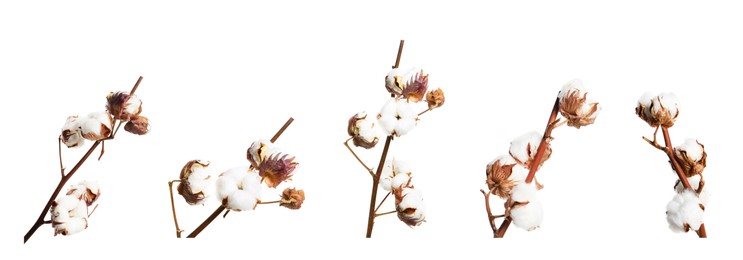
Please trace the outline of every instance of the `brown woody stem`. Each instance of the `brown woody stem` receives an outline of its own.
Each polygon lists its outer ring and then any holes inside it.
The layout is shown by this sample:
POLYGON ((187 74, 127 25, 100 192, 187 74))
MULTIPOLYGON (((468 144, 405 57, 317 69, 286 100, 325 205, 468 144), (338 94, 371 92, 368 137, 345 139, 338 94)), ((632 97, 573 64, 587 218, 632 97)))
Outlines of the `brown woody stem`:
POLYGON ((224 206, 220 205, 204 222, 195 229, 192 233, 187 236, 187 238, 194 238, 198 235, 218 216, 226 209, 224 206))
POLYGON ((282 202, 279 200, 277 200, 275 201, 260 202, 257 204, 273 204, 282 202))
POLYGON ((353 139, 351 138, 350 138, 343 143, 354 156, 357 160, 368 172, 372 178, 374 177, 374 173, 371 168, 368 167, 353 150, 348 143, 353 139))
MULTIPOLYGON (((536 154, 532 163, 529 168, 529 172, 524 182, 528 184, 532 182, 539 167, 543 156, 546 150, 546 146, 547 141, 551 136, 552 130, 561 125, 555 122, 559 113, 559 98, 556 98, 555 102, 548 121, 544 134, 542 138, 536 154)), ((498 238, 502 238, 505 234, 512 220, 510 216, 507 216, 503 221, 498 230, 495 237, 498 238)))
POLYGON ((401 56, 403 49, 404 44, 404 40, 400 40, 399 47, 395 64, 392 68, 395 69, 399 67, 400 59, 401 61, 401 56))
MULTIPOLYGON (((187 238, 194 238, 214 220, 222 211, 226 209, 222 204, 215 211, 212 215, 211 215, 190 234, 189 234, 187 238)), ((290 125, 294 120, 291 116, 286 122, 277 132, 270 140, 273 144, 277 140, 290 125)), ((226 217, 226 212, 225 215, 226 217)))
POLYGON ((376 204, 376 200, 379 183, 380 178, 384 165, 389 148, 391 142, 393 138, 390 134, 386 139, 385 144, 376 173, 373 178, 373 183, 368 220, 367 230, 366 234, 366 238, 370 238, 372 234, 374 223, 376 204))
POLYGON ((177 218, 176 211, 174 204, 173 187, 173 183, 177 182, 181 182, 181 180, 174 180, 168 182, 170 192, 171 206, 175 225, 177 238, 181 238, 181 233, 185 231, 181 229, 180 230, 177 218))

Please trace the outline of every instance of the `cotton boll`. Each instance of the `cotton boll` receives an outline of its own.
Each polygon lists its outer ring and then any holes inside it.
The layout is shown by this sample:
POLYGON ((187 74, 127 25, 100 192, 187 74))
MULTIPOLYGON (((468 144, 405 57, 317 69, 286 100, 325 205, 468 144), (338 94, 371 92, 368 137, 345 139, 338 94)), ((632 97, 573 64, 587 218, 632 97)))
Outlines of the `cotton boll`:
POLYGON ((677 150, 686 152, 686 155, 691 159, 697 161, 701 160, 704 152, 704 147, 698 143, 697 139, 687 138, 684 143, 676 147, 677 150))
POLYGON ((53 222, 59 223, 63 223, 69 220, 70 216, 69 211, 67 208, 56 206, 58 207, 51 207, 50 212, 52 219, 53 222))
MULTIPOLYGON (((542 139, 542 135, 535 131, 533 131, 520 136, 513 140, 509 149, 509 154, 520 164, 525 167, 529 168, 533 164, 533 160, 536 155, 538 149, 542 139)), ((546 143, 547 147, 539 165, 540 166, 550 157, 551 153, 551 148, 548 141, 546 143)))
POLYGON ((75 234, 80 232, 86 229, 88 225, 87 218, 70 218, 67 222, 59 224, 54 225, 55 231, 55 236, 59 234, 66 236, 75 234))
POLYGON ((562 99, 570 92, 576 91, 581 95, 585 92, 585 88, 584 88, 582 80, 578 79, 574 79, 564 85, 558 95, 558 98, 562 99))
POLYGON ((88 213, 88 209, 87 205, 84 201, 80 200, 79 200, 77 205, 69 211, 69 214, 71 218, 78 217, 82 217, 87 218, 88 213))
POLYGON ((657 114, 661 112, 661 109, 667 109, 671 116, 675 118, 678 114, 679 103, 678 99, 674 93, 670 92, 664 92, 666 93, 661 93, 658 97, 653 100, 653 112, 657 114), (661 102, 659 106, 657 102, 661 102))
POLYGON ((394 131, 397 126, 397 118, 396 100, 393 98, 387 101, 382 108, 377 116, 378 122, 380 126, 386 135, 390 135, 394 134, 394 131))
POLYGON ((238 211, 246 211, 253 210, 257 204, 257 199, 252 191, 244 190, 239 190, 234 192, 227 197, 227 201, 224 206, 228 209, 238 211))
POLYGON ((209 189, 213 183, 213 179, 211 175, 211 171, 204 168, 200 168, 195 170, 189 175, 188 180, 189 188, 192 193, 210 193, 211 189, 209 189))
POLYGON ((68 210, 72 210, 74 208, 79 204, 81 200, 77 197, 72 195, 64 195, 59 198, 55 201, 56 207, 60 207, 68 210))
POLYGON ((425 205, 423 201, 422 195, 418 190, 410 188, 404 188, 398 192, 395 192, 396 202, 396 210, 399 219, 409 226, 418 226, 425 222, 425 205))
POLYGON ((391 188, 394 189, 398 189, 402 188, 407 187, 410 182, 411 178, 408 174, 400 174, 393 177, 391 183, 391 188))
POLYGON ((537 189, 534 185, 521 182, 514 187, 511 192, 511 200, 519 202, 526 202, 537 199, 537 189))
POLYGON ((701 202, 695 192, 688 190, 676 195, 667 205, 666 210, 667 219, 670 229, 676 232, 684 232, 688 231, 687 227, 693 230, 698 230, 703 222, 703 210, 700 206, 701 202))
POLYGON ((643 94, 638 101, 638 105, 641 105, 645 107, 649 107, 651 105, 652 101, 657 95, 657 93, 648 91, 643 94))
POLYGON ((260 176, 256 173, 255 172, 251 172, 247 174, 246 174, 242 180, 241 179, 240 188, 242 190, 246 190, 252 193, 255 197, 260 198, 261 184, 260 180, 261 180, 260 176))
POLYGON ((109 137, 112 131, 113 118, 111 116, 108 112, 103 111, 99 112, 93 112, 89 114, 85 117, 80 119, 80 127, 82 135, 85 139, 96 141, 109 137))
POLYGON ((388 74, 385 79, 385 86, 388 91, 396 96, 401 96, 407 82, 404 75, 405 71, 399 68, 393 68, 388 74))
POLYGON ((415 128, 417 122, 416 118, 402 118, 398 120, 398 124, 396 128, 395 127, 395 132, 396 136, 401 136, 406 134, 415 128))
POLYGON ((85 139, 82 136, 82 132, 80 128, 80 123, 81 119, 76 116, 69 116, 66 120, 65 124, 63 126, 60 138, 65 145, 69 148, 75 148, 82 147, 85 139))
POLYGON ((273 144, 273 143, 267 140, 259 140, 252 143, 247 152, 247 159, 250 161, 253 168, 258 169, 261 163, 267 158, 269 154, 273 153, 276 149, 273 144))
POLYGON ((510 211, 510 215, 513 221, 514 225, 518 227, 526 230, 531 231, 539 227, 543 220, 543 210, 541 202, 537 199, 533 198, 525 205, 521 205, 513 207, 510 211))
POLYGON ((242 181, 244 177, 247 173, 247 167, 235 167, 237 168, 232 168, 225 172, 221 174, 216 183, 217 192, 219 197, 220 201, 231 194, 238 190, 238 183, 242 181))

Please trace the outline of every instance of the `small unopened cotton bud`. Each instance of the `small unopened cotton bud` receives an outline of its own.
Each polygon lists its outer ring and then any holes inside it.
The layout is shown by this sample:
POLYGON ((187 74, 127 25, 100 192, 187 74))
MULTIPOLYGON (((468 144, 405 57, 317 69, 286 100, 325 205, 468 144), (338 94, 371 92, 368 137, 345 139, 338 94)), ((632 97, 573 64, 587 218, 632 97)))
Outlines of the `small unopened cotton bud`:
POLYGON ((106 108, 109 113, 116 119, 124 121, 128 121, 133 116, 139 115, 142 110, 142 101, 135 95, 130 95, 126 92, 110 92, 107 96, 107 103, 106 108))
POLYGON ((601 108, 599 104, 600 103, 588 101, 586 97, 587 93, 584 89, 582 81, 578 79, 575 79, 564 85, 558 96, 559 100, 559 109, 562 116, 566 118, 568 126, 571 126, 577 128, 588 125, 593 124, 601 108))
MULTIPOLYGON (((509 153, 519 164, 529 169, 534 165, 534 160, 540 144, 542 140, 542 135, 535 131, 534 132, 530 132, 518 137, 511 142, 509 153)), ((550 139, 549 137, 545 143, 546 146, 545 151, 537 167, 538 169, 551 155, 552 150, 549 143, 550 139)))
POLYGON ((247 158, 251 163, 252 167, 255 169, 259 169, 260 164, 264 161, 274 148, 273 147, 273 143, 267 140, 260 140, 253 142, 247 151, 247 158))
POLYGON ((305 194, 303 190, 298 190, 294 188, 286 188, 282 193, 280 201, 280 206, 295 210, 300 209, 305 199, 305 194))
POLYGON ((444 104, 445 100, 445 96, 443 90, 439 89, 434 90, 430 91, 426 94, 426 99, 428 106, 429 109, 432 109, 440 107, 444 104))
POLYGON ((418 118, 416 114, 408 102, 404 100, 392 98, 386 102, 377 117, 379 124, 387 135, 394 135, 398 137, 406 134, 416 126, 418 118))
POLYGON ((376 126, 375 122, 371 120, 365 112, 360 112, 353 116, 349 120, 347 132, 352 138, 353 144, 358 147, 362 147, 368 149, 372 148, 378 143, 379 139, 377 135, 376 126))
POLYGON ((130 121, 125 124, 124 129, 128 132, 139 135, 143 135, 148 133, 150 130, 150 123, 148 118, 143 116, 130 116, 130 121))
POLYGON ((704 149, 704 145, 703 145, 694 139, 687 139, 684 143, 674 148, 674 154, 676 159, 679 163, 683 171, 687 177, 691 177, 695 175, 701 174, 706 166, 706 161, 707 155, 704 149))
POLYGON ((511 156, 500 156, 489 163, 486 167, 486 183, 490 191, 497 196, 505 199, 509 197, 512 189, 519 182, 524 180, 522 179, 515 179, 511 177, 522 175, 523 167, 518 164, 511 156))
POLYGON ((82 137, 82 133, 80 123, 81 119, 76 116, 69 116, 66 121, 62 129, 62 132, 60 138, 65 145, 69 148, 75 148, 82 147, 85 139, 82 137))
POLYGON ((259 168, 259 176, 261 176, 269 188, 276 188, 281 183, 291 178, 298 163, 294 161, 295 157, 287 154, 275 153, 268 156, 268 158, 262 162, 259 168))
POLYGON ((703 216, 704 210, 701 202, 694 191, 686 190, 684 192, 675 195, 673 199, 668 203, 666 212, 669 228, 675 232, 687 232, 690 230, 698 230, 703 222, 703 216))
POLYGON ((396 201, 396 209, 398 218, 407 225, 412 227, 421 225, 425 220, 425 205, 423 201, 422 195, 418 190, 411 188, 395 189, 393 193, 394 193, 396 201))
POLYGON ((186 201, 190 205, 203 205, 207 198, 211 195, 212 191, 211 187, 214 182, 214 178, 212 178, 211 170, 209 167, 210 162, 203 160, 191 160, 182 169, 180 175, 180 182, 177 187, 178 192, 186 201))
POLYGON ((104 111, 99 112, 93 112, 89 114, 84 118, 80 118, 80 124, 82 135, 85 139, 96 141, 104 139, 110 136, 112 129, 113 119, 109 113, 104 111))
POLYGON ((636 114, 645 121, 652 127, 664 126, 665 127, 672 127, 679 113, 679 106, 677 98, 673 93, 668 92, 655 95, 651 92, 646 92, 638 101, 636 109, 636 114))
POLYGON ((248 167, 236 167, 238 168, 233 168, 221 174, 216 184, 218 196, 223 206, 230 210, 241 211, 253 210, 260 201, 260 178, 257 173, 248 170, 248 167))

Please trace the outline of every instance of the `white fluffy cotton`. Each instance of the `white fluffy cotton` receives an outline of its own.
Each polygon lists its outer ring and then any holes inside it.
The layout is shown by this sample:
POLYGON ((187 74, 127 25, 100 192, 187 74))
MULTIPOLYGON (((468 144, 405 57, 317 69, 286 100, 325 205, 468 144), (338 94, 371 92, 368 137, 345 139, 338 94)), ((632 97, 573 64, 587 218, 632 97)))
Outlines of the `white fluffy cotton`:
POLYGON ((685 151, 687 156, 691 159, 695 161, 699 161, 702 157, 704 152, 704 148, 698 143, 696 139, 688 138, 687 138, 684 143, 676 147, 677 151, 677 153, 681 151, 685 151))
POLYGON ((108 112, 104 111, 98 112, 93 112, 87 115, 86 117, 80 118, 80 127, 82 135, 85 139, 96 141, 106 138, 110 135, 112 127, 112 120, 111 116, 108 112))
POLYGON ((55 234, 69 235, 77 233, 83 230, 87 227, 87 220, 88 214, 87 205, 85 201, 75 194, 70 194, 68 195, 64 195, 58 198, 50 209, 52 221, 52 225, 55 230, 55 234))
POLYGON ((87 218, 70 218, 69 220, 63 223, 55 224, 54 227, 55 231, 55 235, 59 234, 66 235, 64 236, 75 234, 80 232, 87 228, 88 224, 87 218))
POLYGON ((670 92, 665 92, 660 94, 652 100, 653 104, 653 113, 658 114, 662 108, 666 109, 670 114, 672 118, 678 115, 678 111, 679 107, 678 100, 675 94, 670 92))
MULTIPOLYGON (((710 197, 709 192, 709 188, 705 186, 701 193, 698 195, 700 202, 705 206, 709 205, 708 204, 709 198, 710 197)), ((695 190, 699 188, 701 177, 700 175, 695 175, 687 179, 691 187, 695 190)), ((676 193, 681 193, 685 191, 685 189, 681 183, 682 182, 678 182, 674 187, 676 191, 676 193)))
POLYGON ((83 146, 85 140, 82 136, 82 132, 80 128, 80 122, 82 121, 79 117, 75 116, 69 116, 66 120, 65 124, 63 125, 62 132, 62 142, 69 148, 78 148, 83 146))
POLYGON ((402 199, 396 208, 398 213, 398 216, 402 221, 411 226, 417 226, 421 224, 425 221, 425 213, 426 209, 421 192, 415 189, 409 188, 403 188, 402 193, 402 199), (403 212, 407 209, 416 209, 412 214, 406 214, 403 212))
POLYGON ((398 188, 400 184, 407 184, 407 182, 412 176, 412 171, 409 165, 405 161, 399 160, 393 158, 392 160, 387 160, 383 168, 380 178, 380 185, 383 189, 387 191, 391 191, 393 187, 398 188))
POLYGON ((386 83, 386 88, 392 93, 396 95, 401 95, 407 81, 404 80, 405 71, 399 68, 393 68, 388 74, 385 79, 386 83))
POLYGON ((411 105, 405 100, 391 98, 391 99, 387 101, 378 114, 378 121, 383 131, 388 135, 402 136, 406 134, 416 126, 418 118, 411 105))
POLYGON ((543 208, 536 194, 537 190, 534 185, 525 183, 522 182, 516 185, 511 192, 511 200, 523 203, 527 202, 529 204, 513 207, 510 212, 514 225, 529 231, 533 230, 539 227, 543 220, 543 208))
POLYGON ((236 167, 222 173, 216 183, 217 191, 220 200, 227 209, 238 211, 244 211, 254 209, 260 197, 260 192, 261 188, 260 183, 261 178, 255 171, 248 171, 248 167, 236 167))
POLYGON ((643 94, 638 101, 638 105, 641 105, 645 107, 648 107, 652 104, 652 100, 657 96, 657 93, 648 91, 643 94))
POLYGON ((698 230, 703 222, 703 212, 704 212, 700 206, 701 202, 696 193, 690 190, 687 190, 679 194, 676 194, 672 200, 667 205, 666 210, 667 220, 669 224, 669 228, 675 232, 685 232, 685 225, 689 225, 692 230, 698 230))
POLYGON ((569 92, 577 91, 581 96, 585 92, 585 88, 584 88, 582 80, 578 79, 574 79, 564 85, 558 95, 558 99, 559 98, 562 100, 569 92))
POLYGON ((536 131, 532 131, 518 137, 512 141, 510 147, 509 151, 511 156, 522 163, 526 163, 529 159, 534 157, 536 155, 539 144, 541 143, 542 135, 536 131))
POLYGON ((366 112, 357 113, 356 118, 360 118, 356 121, 356 126, 358 129, 359 136, 363 138, 366 141, 370 143, 374 141, 374 139, 379 138, 378 128, 374 121, 367 117, 366 112), (364 117, 365 119, 359 119, 364 117))
MULTIPOLYGON (((201 192, 206 200, 212 193, 213 189, 210 189, 214 182, 214 179, 211 174, 211 171, 207 168, 200 167, 193 170, 187 179, 190 191, 195 194, 201 192)), ((202 199, 202 204, 204 202, 202 199)))
POLYGON ((259 140, 252 143, 247 152, 248 158, 254 168, 257 169, 263 161, 267 158, 270 153, 274 152, 276 149, 273 143, 268 140, 259 140))

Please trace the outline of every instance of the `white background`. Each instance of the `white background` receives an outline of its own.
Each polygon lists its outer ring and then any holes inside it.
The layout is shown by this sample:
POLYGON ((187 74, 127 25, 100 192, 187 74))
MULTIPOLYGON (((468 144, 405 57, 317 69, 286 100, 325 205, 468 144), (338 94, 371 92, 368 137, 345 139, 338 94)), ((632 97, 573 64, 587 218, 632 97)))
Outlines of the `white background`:
MULTIPOLYGON (((0 3, 0 79, 2 90, 4 176, 0 251, 13 259, 40 256, 105 258, 154 254, 196 257, 327 257, 334 258, 425 257, 532 257, 565 255, 579 258, 642 255, 723 255, 740 232, 739 153, 738 90, 743 84, 742 9, 731 2, 699 1, 598 3, 594 1, 436 4, 399 2, 363 4, 277 1, 270 4, 219 2, 136 3, 42 2, 0 3), (392 215, 378 219, 372 240, 364 239, 371 180, 344 147, 347 119, 363 109, 375 115, 388 96, 382 82, 394 60, 400 38, 406 40, 401 67, 418 66, 430 73, 430 87, 445 89, 447 101, 442 108, 424 115, 414 131, 392 142, 391 155, 412 163, 415 185, 422 191, 428 207, 427 224, 411 230, 392 215), (176 240, 166 185, 189 159, 210 159, 219 170, 248 164, 244 154, 251 141, 270 138, 289 117, 297 119, 277 142, 301 162, 293 183, 306 191, 307 201, 299 212, 268 206, 218 219, 195 240, 176 240), (595 124, 581 129, 562 127, 554 131, 553 156, 536 176, 546 187, 540 193, 546 210, 543 227, 531 233, 511 226, 504 240, 494 240, 486 219, 482 194, 485 164, 508 150, 510 140, 528 131, 542 131, 559 88, 573 78, 582 78, 592 97, 604 106, 595 124), (124 132, 107 144, 102 161, 89 160, 69 183, 98 179, 104 191, 86 231, 69 237, 53 237, 52 228, 43 225, 25 246, 21 241, 59 180, 56 139, 66 116, 104 109, 105 95, 112 90, 129 90, 140 75, 145 77, 137 93, 144 102, 144 115, 152 119, 152 133, 140 137, 124 132), (676 234, 668 230, 664 213, 675 179, 664 154, 641 141, 654 131, 633 114, 636 100, 647 90, 676 92, 681 102, 680 118, 670 132, 676 145, 691 136, 705 143, 709 157, 705 175, 712 197, 705 216, 709 240, 697 240, 695 234, 676 234)), ((190 233, 218 204, 213 200, 203 207, 188 207, 181 198, 176 198, 182 226, 190 233)), ((69 170, 87 148, 63 151, 69 170)), ((382 146, 362 154, 368 164, 377 165, 382 146)))

